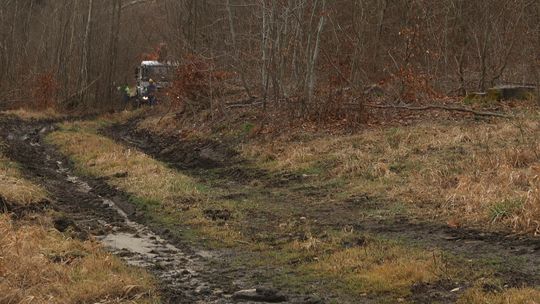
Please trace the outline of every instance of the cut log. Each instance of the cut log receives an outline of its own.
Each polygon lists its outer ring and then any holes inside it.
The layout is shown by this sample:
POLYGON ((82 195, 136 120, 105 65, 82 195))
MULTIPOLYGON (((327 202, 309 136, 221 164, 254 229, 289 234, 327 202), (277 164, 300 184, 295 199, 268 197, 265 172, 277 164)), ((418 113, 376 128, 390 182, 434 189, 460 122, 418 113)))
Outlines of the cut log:
POLYGON ((536 87, 528 85, 503 85, 499 86, 496 86, 487 90, 488 96, 491 98, 498 100, 525 100, 530 99, 535 96, 536 91, 536 87))

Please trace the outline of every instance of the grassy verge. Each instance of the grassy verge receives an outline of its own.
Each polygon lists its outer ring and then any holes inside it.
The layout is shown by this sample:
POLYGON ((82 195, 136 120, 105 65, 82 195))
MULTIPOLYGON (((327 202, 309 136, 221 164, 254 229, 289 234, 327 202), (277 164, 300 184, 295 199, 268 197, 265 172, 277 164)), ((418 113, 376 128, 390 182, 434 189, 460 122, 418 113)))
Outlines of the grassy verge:
POLYGON ((458 302, 458 304, 481 304, 485 303, 496 304, 505 304, 509 303, 516 304, 527 304, 540 302, 540 291, 530 288, 524 288, 520 289, 516 288, 512 288, 499 293, 486 291, 481 288, 473 288, 467 292, 458 302))
POLYGON ((360 297, 372 298, 376 297, 380 303, 393 303, 404 300, 413 295, 412 286, 422 284, 431 284, 448 280, 461 283, 464 273, 470 274, 474 277, 479 275, 479 270, 460 267, 456 257, 447 257, 437 250, 427 250, 423 248, 411 246, 399 241, 378 238, 374 236, 361 236, 352 232, 340 232, 326 238, 318 238, 312 237, 305 240, 293 241, 281 247, 262 251, 260 257, 262 261, 267 260, 274 267, 283 269, 283 273, 276 275, 275 280, 276 284, 284 286, 291 285, 301 290, 308 286, 316 286, 321 290, 330 290, 341 295, 335 302, 346 301, 354 302, 360 297))
POLYGON ((198 128, 194 131, 191 125, 175 118, 175 114, 148 117, 139 123, 138 127, 151 132, 169 134, 181 132, 187 136, 206 138, 210 137, 233 143, 243 157, 272 172, 291 171, 328 184, 334 180, 339 186, 339 191, 334 191, 333 199, 343 200, 351 196, 364 195, 398 203, 403 210, 423 218, 436 219, 454 226, 469 226, 531 234, 540 233, 540 227, 535 219, 540 215, 540 189, 537 176, 540 171, 540 146, 537 141, 537 135, 540 130, 539 113, 535 106, 525 104, 517 109, 518 117, 510 119, 496 119, 488 121, 465 119, 423 119, 410 125, 369 127, 352 135, 341 133, 337 130, 318 131, 314 128, 293 128, 289 131, 273 132, 271 124, 267 126, 249 115, 232 115, 223 122, 213 124, 203 121, 197 122, 198 128))
MULTIPOLYGON (((106 252, 96 242, 74 240, 54 230, 50 219, 45 215, 34 215, 15 221, 7 214, 0 214, 0 303, 158 303, 158 299, 152 278, 141 270, 126 266, 120 260, 106 252)), ((0 196, 11 207, 15 209, 28 207, 43 202, 47 196, 46 191, 22 177, 15 163, 0 155, 0 196)))
POLYGON ((491 122, 475 122, 469 121, 436 123, 426 122, 410 126, 365 130, 356 135, 333 136, 317 134, 299 134, 270 141, 249 141, 240 148, 244 156, 255 160, 270 170, 292 169, 302 173, 315 175, 322 179, 340 178, 346 181, 342 191, 348 194, 363 193, 405 203, 411 211, 418 211, 421 217, 441 218, 458 226, 469 225, 511 230, 518 232, 539 233, 539 228, 535 220, 540 214, 540 196, 537 176, 540 169, 540 146, 537 141, 537 135, 540 129, 537 116, 491 122))

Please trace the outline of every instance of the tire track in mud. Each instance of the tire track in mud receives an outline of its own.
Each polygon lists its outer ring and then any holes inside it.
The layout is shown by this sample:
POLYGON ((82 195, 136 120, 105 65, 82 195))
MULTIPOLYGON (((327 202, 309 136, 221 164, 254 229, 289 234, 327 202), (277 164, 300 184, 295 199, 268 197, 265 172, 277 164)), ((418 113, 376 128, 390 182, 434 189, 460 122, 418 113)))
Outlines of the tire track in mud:
MULTIPOLYGON (((452 228, 444 224, 400 216, 392 218, 356 217, 351 211, 356 208, 374 208, 370 202, 371 198, 361 198, 357 201, 345 202, 339 207, 334 204, 330 206, 319 205, 304 211, 303 215, 309 218, 316 219, 320 228, 332 228, 353 227, 355 231, 365 232, 395 239, 401 239, 428 248, 436 248, 470 259, 486 260, 496 259, 500 261, 495 271, 495 276, 500 278, 508 287, 540 286, 540 239, 530 236, 520 236, 463 228, 452 228), (516 260, 507 263, 510 258, 516 260)), ((212 168, 219 168, 224 174, 219 177, 248 186, 253 179, 267 179, 266 184, 270 188, 284 186, 282 181, 271 181, 272 177, 261 171, 250 169, 245 172, 237 166, 243 162, 231 149, 220 143, 204 142, 198 143, 186 143, 190 150, 181 147, 183 140, 173 137, 162 137, 136 128, 139 119, 135 118, 123 124, 114 125, 102 131, 102 134, 126 145, 137 149, 183 172, 200 178, 205 168, 196 164, 208 164, 212 168), (224 161, 220 164, 217 160, 208 161, 207 156, 214 153, 221 154, 224 161), (227 177, 226 172, 237 172, 241 173, 227 177), (171 153, 179 148, 183 150, 178 153, 171 153), (213 148, 218 151, 204 151, 213 148)), ((293 196, 304 195, 301 191, 293 196)), ((288 202, 296 199, 292 196, 288 202)), ((418 301, 423 302, 421 296, 418 301)), ((271 191, 267 189, 270 196, 271 191)))
MULTIPOLYGON (((204 265, 192 254, 186 253, 158 235, 145 226, 130 220, 128 215, 112 200, 96 194, 101 199, 104 206, 116 212, 123 220, 125 227, 113 226, 111 232, 95 237, 101 242, 113 253, 121 257, 130 265, 151 269, 162 284, 173 290, 183 292, 181 298, 177 293, 174 297, 175 302, 183 302, 187 303, 197 299, 184 292, 192 289, 196 295, 204 295, 205 302, 212 303, 217 303, 217 298, 223 294, 222 289, 215 289, 207 282, 202 281, 198 274, 204 270, 204 265), (208 295, 212 290, 212 296, 208 295)), ((70 175, 70 170, 59 163, 59 171, 67 174, 66 180, 76 185, 83 193, 89 193, 93 190, 89 184, 76 176, 70 175)), ((201 251, 195 254, 209 257, 213 253, 201 251)), ((105 221, 100 223, 108 225, 105 221)), ((168 290, 164 292, 171 294, 168 290)))
POLYGON ((148 269, 157 278, 160 292, 164 303, 236 303, 233 297, 233 292, 247 288, 239 283, 232 282, 231 269, 215 269, 210 266, 210 259, 217 258, 212 251, 195 251, 190 247, 175 240, 170 242, 147 227, 132 220, 133 207, 129 203, 127 195, 110 187, 102 180, 80 177, 75 174, 68 159, 43 142, 43 137, 55 128, 51 122, 24 122, 14 118, 0 116, 0 134, 7 145, 3 147, 5 155, 19 163, 25 177, 43 186, 52 196, 51 208, 65 215, 55 220, 55 226, 63 231, 70 227, 76 231, 77 236, 84 239, 91 235, 102 242, 107 248, 130 264, 148 269))

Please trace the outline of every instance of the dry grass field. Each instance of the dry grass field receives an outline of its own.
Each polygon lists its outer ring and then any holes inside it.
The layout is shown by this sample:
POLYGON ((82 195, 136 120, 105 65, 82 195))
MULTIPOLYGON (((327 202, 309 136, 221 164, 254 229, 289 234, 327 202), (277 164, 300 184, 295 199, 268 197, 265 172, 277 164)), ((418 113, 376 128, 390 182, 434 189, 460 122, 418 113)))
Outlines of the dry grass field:
POLYGON ((241 151, 248 158, 255 159, 269 170, 282 170, 287 169, 316 175, 323 179, 339 178, 344 180, 344 191, 351 193, 366 193, 373 196, 383 196, 391 200, 403 202, 412 211, 422 212, 418 216, 439 218, 459 226, 464 225, 505 229, 520 233, 540 233, 540 209, 538 175, 540 171, 540 146, 537 140, 540 129, 540 124, 536 117, 522 119, 497 121, 489 123, 481 122, 428 122, 397 128, 392 127, 367 130, 355 135, 341 136, 307 135, 300 139, 294 137, 268 142, 248 142, 242 146, 241 151))

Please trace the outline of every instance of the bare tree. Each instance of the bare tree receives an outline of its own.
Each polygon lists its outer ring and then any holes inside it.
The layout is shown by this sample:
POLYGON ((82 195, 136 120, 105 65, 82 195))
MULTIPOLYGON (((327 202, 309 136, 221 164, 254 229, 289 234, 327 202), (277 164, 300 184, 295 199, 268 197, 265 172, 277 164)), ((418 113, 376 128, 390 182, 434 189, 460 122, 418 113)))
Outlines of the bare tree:
POLYGON ((88 7, 88 11, 86 19, 86 25, 84 33, 82 48, 82 55, 80 73, 80 79, 79 84, 80 92, 79 90, 80 101, 83 102, 86 95, 86 89, 88 82, 88 60, 90 44, 89 46, 89 40, 91 29, 92 20, 93 2, 95 0, 89 0, 88 7))

